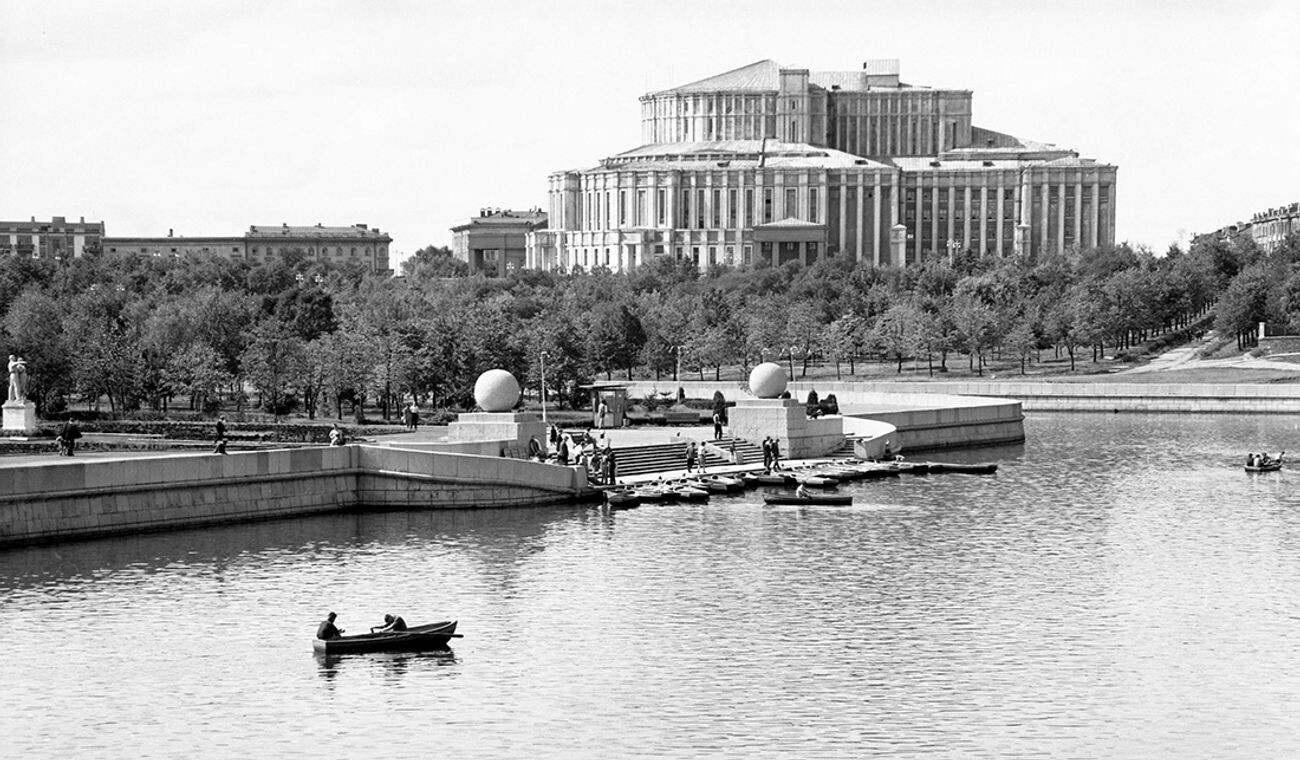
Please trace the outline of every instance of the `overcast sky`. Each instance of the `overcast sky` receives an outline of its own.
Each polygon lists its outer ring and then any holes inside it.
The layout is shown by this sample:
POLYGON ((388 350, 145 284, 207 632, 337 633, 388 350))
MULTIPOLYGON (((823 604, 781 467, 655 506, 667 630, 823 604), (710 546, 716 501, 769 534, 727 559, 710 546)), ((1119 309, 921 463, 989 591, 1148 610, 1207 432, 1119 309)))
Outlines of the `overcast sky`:
POLYGON ((391 233, 397 253, 451 241, 450 226, 485 207, 545 207, 548 172, 588 166, 640 143, 638 96, 765 59, 816 70, 853 70, 867 58, 899 58, 905 83, 974 90, 974 124, 1078 150, 1081 155, 1118 165, 1118 238, 1164 251, 1169 243, 1300 198, 1300 3, 1251 0, 1208 2, 993 0, 972 1, 708 2, 703 0, 495 2, 355 1, 0 0, 0 219, 61 216, 106 222, 108 235, 240 235, 251 224, 371 224, 391 233))

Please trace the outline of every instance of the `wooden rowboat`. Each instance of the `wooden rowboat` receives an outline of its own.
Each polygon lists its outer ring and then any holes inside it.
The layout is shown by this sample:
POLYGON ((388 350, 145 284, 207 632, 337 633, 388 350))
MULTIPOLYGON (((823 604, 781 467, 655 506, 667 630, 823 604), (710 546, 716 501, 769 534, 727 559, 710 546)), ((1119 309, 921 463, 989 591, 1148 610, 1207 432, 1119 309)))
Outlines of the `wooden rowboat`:
POLYGON ((852 496, 815 495, 801 496, 790 494, 770 494, 764 494, 764 503, 771 505, 852 505, 852 496))
POLYGON ((316 652, 329 654, 420 651, 446 649, 450 638, 461 638, 461 634, 455 633, 458 621, 446 621, 437 623, 413 627, 404 630, 337 637, 329 640, 313 639, 313 647, 316 652))
POLYGON ((999 466, 995 463, 971 464, 960 463, 928 462, 928 472, 933 473, 994 474, 999 466))

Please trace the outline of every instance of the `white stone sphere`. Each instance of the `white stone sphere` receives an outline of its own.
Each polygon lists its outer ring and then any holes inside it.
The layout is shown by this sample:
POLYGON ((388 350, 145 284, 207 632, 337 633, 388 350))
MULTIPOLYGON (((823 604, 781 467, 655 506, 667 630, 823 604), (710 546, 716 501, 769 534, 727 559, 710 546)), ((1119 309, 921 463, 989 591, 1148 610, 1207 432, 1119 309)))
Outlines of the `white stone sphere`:
POLYGON ((787 389, 787 377, 783 367, 773 362, 765 362, 754 367, 749 376, 749 386, 752 393, 759 398, 777 398, 787 389))
POLYGON ((487 412, 506 412, 513 408, 520 397, 520 387, 516 379, 510 372, 500 369, 492 369, 481 374, 475 383, 474 394, 476 403, 487 412))

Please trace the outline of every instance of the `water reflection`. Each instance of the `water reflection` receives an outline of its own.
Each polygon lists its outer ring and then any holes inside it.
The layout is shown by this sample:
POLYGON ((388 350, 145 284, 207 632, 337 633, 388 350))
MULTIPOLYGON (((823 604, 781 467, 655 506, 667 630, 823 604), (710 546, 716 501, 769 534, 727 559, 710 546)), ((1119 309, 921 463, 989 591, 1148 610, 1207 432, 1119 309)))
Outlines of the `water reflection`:
POLYGON ((455 653, 450 647, 419 652, 405 652, 354 654, 326 654, 318 652, 312 653, 318 665, 317 671, 323 683, 332 689, 336 686, 336 679, 345 669, 353 669, 369 676, 378 676, 386 685, 399 685, 410 670, 450 677, 455 674, 450 669, 461 664, 455 653))

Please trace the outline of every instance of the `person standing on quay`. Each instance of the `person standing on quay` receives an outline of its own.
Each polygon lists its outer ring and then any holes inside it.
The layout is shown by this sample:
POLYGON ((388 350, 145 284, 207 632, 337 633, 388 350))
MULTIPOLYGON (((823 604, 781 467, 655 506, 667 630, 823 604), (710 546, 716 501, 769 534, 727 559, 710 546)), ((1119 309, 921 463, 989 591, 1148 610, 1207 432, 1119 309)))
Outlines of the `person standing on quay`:
POLYGON ((720 440, 723 435, 723 424, 721 414, 715 411, 712 418, 714 429, 714 440, 720 440))
POLYGON ((224 416, 219 416, 215 425, 216 440, 220 441, 226 439, 226 425, 224 416))
POLYGON ((772 457, 771 438, 769 436, 764 438, 761 445, 764 463, 764 471, 770 473, 772 465, 772 457))
POLYGON ((771 443, 771 455, 772 463, 771 465, 773 469, 778 468, 780 459, 779 440, 775 438, 772 438, 771 443))
POLYGON ((687 446, 686 453, 686 470, 688 473, 693 472, 697 459, 698 454, 695 442, 691 441, 687 446))

